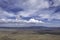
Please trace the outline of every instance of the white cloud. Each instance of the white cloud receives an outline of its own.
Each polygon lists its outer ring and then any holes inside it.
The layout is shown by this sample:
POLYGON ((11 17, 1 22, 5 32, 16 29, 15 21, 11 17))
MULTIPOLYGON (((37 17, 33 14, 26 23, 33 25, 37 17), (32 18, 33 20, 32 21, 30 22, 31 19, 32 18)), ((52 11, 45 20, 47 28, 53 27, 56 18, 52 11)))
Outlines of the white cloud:
POLYGON ((45 22, 34 19, 30 19, 30 20, 26 22, 31 23, 43 23, 45 22))
POLYGON ((29 17, 33 15, 37 10, 28 10, 26 11, 22 11, 18 12, 18 15, 20 15, 24 17, 29 17))
POLYGON ((52 15, 52 19, 59 19, 60 21, 60 12, 59 12, 57 13, 56 13, 52 15))
POLYGON ((54 4, 52 5, 54 6, 57 7, 55 6, 60 6, 60 0, 53 0, 54 4))
POLYGON ((8 17, 16 17, 16 15, 12 13, 10 13, 1 9, 0 10, 0 19, 4 19, 2 18, 6 19, 8 17))
MULTIPOLYGON (((30 17, 33 16, 39 16, 41 20, 42 19, 48 18, 46 19, 50 20, 55 19, 60 19, 60 15, 59 17, 60 14, 57 14, 57 13, 53 15, 52 13, 54 12, 53 8, 52 10, 43 10, 41 9, 47 8, 51 7, 50 6, 49 2, 44 0, 14 0, 16 1, 12 0, 10 1, 13 2, 14 1, 13 5, 11 4, 7 6, 11 8, 19 7, 24 9, 24 11, 21 11, 17 13, 18 15, 17 16, 30 17)), ((2 10, 0 10, 0 15, 1 17, 0 18, 7 18, 7 16, 11 17, 15 17, 14 16, 16 17, 16 14, 15 16, 14 13, 7 12, 2 10)), ((56 1, 58 0, 53 0, 54 4, 53 6, 59 6, 60 4, 60 0, 56 1)), ((6 0, 7 2, 9 1, 7 0, 6 0)))
MULTIPOLYGON (((52 24, 46 23, 40 19, 48 19, 48 21, 54 20, 53 19, 60 19, 60 13, 54 13, 54 11, 56 10, 51 8, 51 9, 48 9, 49 7, 51 7, 51 6, 48 1, 45 1, 45 0, 10 0, 10 1, 6 0, 8 2, 8 4, 6 4, 1 2, 2 0, 0 0, 0 4, 2 3, 4 7, 4 5, 7 6, 7 8, 13 9, 13 8, 23 8, 24 9, 24 11, 19 11, 19 12, 17 12, 17 15, 14 14, 15 13, 9 12, 4 9, 3 9, 0 7, 0 22, 5 21, 5 22, 20 22, 20 24, 19 24, 20 26, 26 26, 28 24, 29 27, 29 24, 28 23, 36 23, 37 25, 41 25, 42 24, 44 26, 45 24, 46 26, 52 26, 52 24), (34 17, 27 21, 27 20, 22 20, 21 17, 18 16, 23 16, 23 17, 34 17), (9 19, 7 17, 15 17, 19 19, 9 19), (37 20, 38 19, 38 17, 35 18, 35 17, 32 16, 39 16, 40 21, 39 20, 37 20), (40 23, 40 24, 37 24, 40 23), (10 3, 11 2, 11 3, 10 3), (47 9, 46 9, 47 8, 47 9), (44 9, 44 10, 43 10, 44 9), (46 10, 45 9, 46 9, 46 10), (5 11, 4 11, 5 10, 5 11), (53 13, 54 13, 54 14, 53 13), (36 19, 37 18, 37 19, 36 19), (27 24, 26 23, 27 23, 27 24)), ((60 6, 60 0, 52 0, 54 3, 53 6, 57 7, 56 6, 60 6)), ((15 25, 15 24, 14 24, 15 25)), ((33 25, 33 24, 32 24, 33 25)), ((30 26, 31 26, 31 25, 30 26)), ((56 25, 55 26, 56 26, 56 25)))
POLYGON ((18 15, 22 15, 24 17, 33 16, 38 14, 38 15, 42 13, 37 13, 41 11, 41 9, 45 8, 49 8, 49 6, 48 1, 42 0, 29 0, 25 2, 23 3, 25 3, 23 7, 22 5, 23 9, 26 9, 23 11, 18 12, 18 15))
POLYGON ((20 22, 25 23, 34 23, 38 24, 39 23, 43 23, 44 25, 45 22, 34 19, 26 20, 22 20, 10 19, 6 19, 2 18, 4 19, 0 19, 0 22, 15 22, 19 23, 18 22, 22 23, 20 22), (8 21, 6 21, 6 20, 7 20, 8 21))
POLYGON ((3 11, 3 13, 1 14, 11 17, 17 16, 12 13, 8 13, 10 12, 3 11))

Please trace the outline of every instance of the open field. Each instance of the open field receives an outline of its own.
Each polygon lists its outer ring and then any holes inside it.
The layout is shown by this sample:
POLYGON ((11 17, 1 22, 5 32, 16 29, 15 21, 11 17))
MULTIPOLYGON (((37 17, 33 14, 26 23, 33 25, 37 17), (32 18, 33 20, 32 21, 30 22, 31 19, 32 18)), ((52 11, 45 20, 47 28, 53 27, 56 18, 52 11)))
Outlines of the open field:
POLYGON ((50 34, 42 34, 35 32, 31 30, 16 30, 14 31, 0 31, 0 40, 60 40, 60 35, 50 34))

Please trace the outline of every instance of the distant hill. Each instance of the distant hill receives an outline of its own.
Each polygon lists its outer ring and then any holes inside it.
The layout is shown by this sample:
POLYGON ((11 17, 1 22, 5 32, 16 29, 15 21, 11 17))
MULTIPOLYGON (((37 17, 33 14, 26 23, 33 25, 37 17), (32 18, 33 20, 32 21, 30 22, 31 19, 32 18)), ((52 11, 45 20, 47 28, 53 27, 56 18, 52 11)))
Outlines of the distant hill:
POLYGON ((0 29, 32 29, 43 30, 60 30, 60 27, 51 27, 39 26, 31 26, 29 27, 0 27, 0 29))

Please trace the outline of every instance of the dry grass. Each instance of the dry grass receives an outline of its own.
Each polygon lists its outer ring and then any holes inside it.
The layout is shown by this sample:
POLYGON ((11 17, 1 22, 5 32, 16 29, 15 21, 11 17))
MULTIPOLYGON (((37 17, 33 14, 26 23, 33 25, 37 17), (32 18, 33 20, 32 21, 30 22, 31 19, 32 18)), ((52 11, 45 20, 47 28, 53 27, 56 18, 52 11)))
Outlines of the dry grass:
POLYGON ((56 35, 46 34, 34 34, 34 32, 32 31, 9 31, 11 32, 7 31, 0 31, 0 40, 60 40, 60 35, 56 35))

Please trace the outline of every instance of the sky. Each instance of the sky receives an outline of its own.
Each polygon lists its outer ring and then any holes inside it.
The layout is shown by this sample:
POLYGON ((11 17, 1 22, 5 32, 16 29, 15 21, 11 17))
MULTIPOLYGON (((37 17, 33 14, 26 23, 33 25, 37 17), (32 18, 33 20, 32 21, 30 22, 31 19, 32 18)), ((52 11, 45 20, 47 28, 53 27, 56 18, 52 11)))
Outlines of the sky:
POLYGON ((32 23, 30 22, 35 23, 39 25, 40 24, 41 25, 42 23, 42 26, 47 26, 54 27, 52 26, 56 27, 60 27, 60 0, 0 0, 0 21, 7 21, 5 22, 10 21, 12 21, 10 22, 17 20, 15 21, 20 21, 20 20, 27 23, 32 23))

